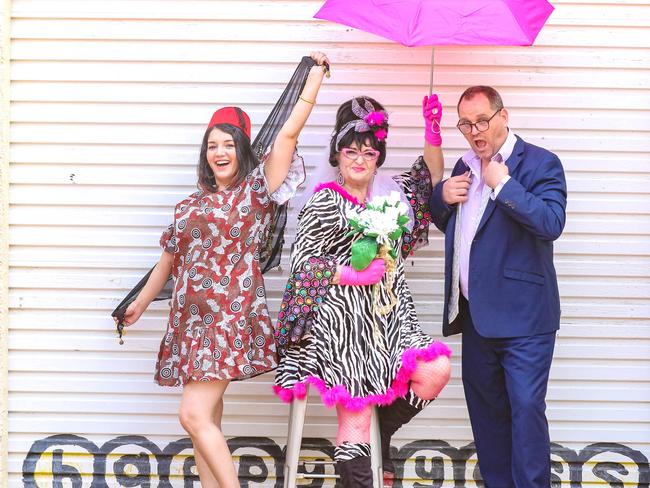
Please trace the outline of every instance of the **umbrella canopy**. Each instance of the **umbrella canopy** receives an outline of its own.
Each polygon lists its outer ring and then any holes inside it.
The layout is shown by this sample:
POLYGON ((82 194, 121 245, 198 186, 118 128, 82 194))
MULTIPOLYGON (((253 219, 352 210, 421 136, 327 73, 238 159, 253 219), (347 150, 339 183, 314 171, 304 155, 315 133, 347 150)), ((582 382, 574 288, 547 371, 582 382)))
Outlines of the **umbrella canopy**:
POLYGON ((314 17, 339 23, 388 38, 406 46, 463 45, 532 45, 539 32, 554 9, 547 0, 363 0, 327 0, 314 17))

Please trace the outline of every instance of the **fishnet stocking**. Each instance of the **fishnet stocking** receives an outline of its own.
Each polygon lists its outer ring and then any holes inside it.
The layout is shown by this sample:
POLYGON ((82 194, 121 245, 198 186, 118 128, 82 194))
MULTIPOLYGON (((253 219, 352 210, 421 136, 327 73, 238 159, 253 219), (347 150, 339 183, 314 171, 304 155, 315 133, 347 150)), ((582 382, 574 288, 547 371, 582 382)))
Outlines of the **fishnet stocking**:
POLYGON ((338 429, 337 434, 336 444, 340 445, 346 442, 356 444, 365 443, 369 443, 370 439, 370 427, 372 407, 368 406, 360 411, 349 411, 339 404, 337 404, 338 429))
POLYGON ((430 400, 434 399, 448 382, 450 377, 451 367, 449 358, 446 356, 438 356, 435 360, 427 362, 417 360, 417 367, 411 378, 411 382, 410 386, 414 393, 420 398, 424 400, 430 400))

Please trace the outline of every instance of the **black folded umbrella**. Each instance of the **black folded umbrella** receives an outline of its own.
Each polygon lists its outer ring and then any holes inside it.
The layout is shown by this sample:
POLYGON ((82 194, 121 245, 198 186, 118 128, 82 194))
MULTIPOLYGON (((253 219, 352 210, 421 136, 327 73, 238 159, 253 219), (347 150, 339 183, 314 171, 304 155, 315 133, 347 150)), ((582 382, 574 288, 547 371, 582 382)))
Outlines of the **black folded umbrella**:
MULTIPOLYGON (((262 157, 273 143, 279 131, 289 116, 303 89, 310 70, 315 63, 310 57, 303 57, 283 92, 252 143, 252 147, 258 157, 262 157)), ((287 217, 287 203, 277 206, 271 223, 267 240, 262 249, 260 257, 261 272, 265 273, 279 264, 284 240, 284 233, 287 217)), ((119 304, 110 315, 117 319, 117 329, 121 345, 123 343, 124 315, 128 307, 137 297, 147 282, 152 271, 153 266, 119 304)), ((155 297, 154 301, 170 299, 173 291, 173 285, 171 275, 162 291, 155 297)))

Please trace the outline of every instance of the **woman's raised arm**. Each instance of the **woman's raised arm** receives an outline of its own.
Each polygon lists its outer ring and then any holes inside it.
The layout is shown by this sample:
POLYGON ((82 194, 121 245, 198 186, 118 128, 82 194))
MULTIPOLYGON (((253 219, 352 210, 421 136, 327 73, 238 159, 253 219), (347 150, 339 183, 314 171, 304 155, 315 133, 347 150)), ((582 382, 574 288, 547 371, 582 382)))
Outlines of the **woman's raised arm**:
POLYGON ((423 116, 425 123, 425 141, 423 157, 431 175, 431 181, 433 187, 442 179, 444 171, 444 161, 441 146, 442 142, 440 121, 442 116, 442 106, 436 94, 424 97, 422 105, 423 116))
POLYGON ((311 69, 302 92, 289 117, 279 131, 268 158, 265 163, 265 175, 270 193, 275 192, 285 180, 289 170, 299 135, 305 124, 312 110, 325 73, 324 65, 329 65, 329 61, 326 55, 320 52, 313 52, 310 56, 317 63, 311 69))

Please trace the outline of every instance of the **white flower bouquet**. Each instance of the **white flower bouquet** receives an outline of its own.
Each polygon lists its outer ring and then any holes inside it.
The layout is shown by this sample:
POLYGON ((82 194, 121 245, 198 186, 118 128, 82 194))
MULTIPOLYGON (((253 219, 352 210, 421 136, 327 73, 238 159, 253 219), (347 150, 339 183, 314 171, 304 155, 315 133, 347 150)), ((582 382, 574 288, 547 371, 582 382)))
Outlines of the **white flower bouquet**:
POLYGON ((368 203, 363 211, 359 213, 353 210, 348 211, 347 216, 352 229, 347 236, 363 234, 352 246, 351 266, 358 271, 365 269, 374 258, 389 256, 394 260, 398 257, 395 245, 404 232, 408 232, 406 225, 409 221, 407 205, 401 201, 399 192, 392 191, 389 196, 376 196, 368 203))

